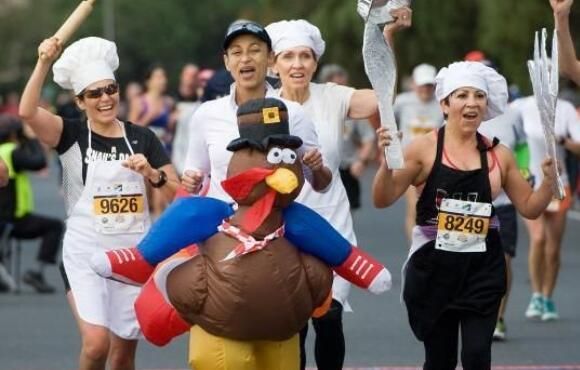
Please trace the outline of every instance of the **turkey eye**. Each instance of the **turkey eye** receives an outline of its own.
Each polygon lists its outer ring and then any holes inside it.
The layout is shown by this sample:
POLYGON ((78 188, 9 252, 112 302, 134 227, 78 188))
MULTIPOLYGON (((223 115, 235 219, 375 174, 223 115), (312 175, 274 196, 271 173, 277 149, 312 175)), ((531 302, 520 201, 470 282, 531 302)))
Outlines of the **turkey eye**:
POLYGON ((282 159, 284 163, 289 164, 294 164, 297 158, 297 156, 295 152, 293 150, 289 149, 283 149, 282 152, 282 159))
POLYGON ((270 150, 267 155, 267 161, 272 164, 280 164, 283 158, 283 153, 282 149, 274 147, 275 148, 270 149, 270 150))

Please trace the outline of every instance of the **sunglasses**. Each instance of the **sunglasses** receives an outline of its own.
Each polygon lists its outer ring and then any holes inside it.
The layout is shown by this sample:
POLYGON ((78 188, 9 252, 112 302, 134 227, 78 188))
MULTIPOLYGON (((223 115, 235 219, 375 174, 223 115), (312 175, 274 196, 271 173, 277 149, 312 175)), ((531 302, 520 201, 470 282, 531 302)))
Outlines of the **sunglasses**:
POLYGON ((106 86, 93 89, 87 89, 80 93, 79 96, 80 96, 91 99, 95 99, 99 98, 105 93, 110 96, 115 94, 118 93, 119 89, 119 85, 116 83, 112 83, 106 86))
POLYGON ((248 31, 253 33, 258 34, 266 33, 265 29, 253 23, 247 23, 239 22, 241 23, 236 23, 234 24, 228 29, 227 34, 241 30, 248 30, 248 31))

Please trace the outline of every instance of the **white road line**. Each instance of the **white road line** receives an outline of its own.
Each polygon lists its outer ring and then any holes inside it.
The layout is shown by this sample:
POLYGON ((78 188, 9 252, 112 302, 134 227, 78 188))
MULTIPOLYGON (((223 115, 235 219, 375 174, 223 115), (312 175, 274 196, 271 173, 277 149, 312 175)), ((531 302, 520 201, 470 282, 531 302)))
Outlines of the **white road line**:
MULTIPOLYGON (((580 364, 567 364, 563 365, 506 365, 492 366, 492 370, 580 370, 580 364)), ((343 370, 418 370, 422 369, 418 367, 404 366, 389 366, 385 367, 352 367, 346 368, 343 370)), ((185 369, 149 369, 152 370, 187 370, 185 369)), ((315 370, 315 368, 305 368, 308 370, 315 370)))

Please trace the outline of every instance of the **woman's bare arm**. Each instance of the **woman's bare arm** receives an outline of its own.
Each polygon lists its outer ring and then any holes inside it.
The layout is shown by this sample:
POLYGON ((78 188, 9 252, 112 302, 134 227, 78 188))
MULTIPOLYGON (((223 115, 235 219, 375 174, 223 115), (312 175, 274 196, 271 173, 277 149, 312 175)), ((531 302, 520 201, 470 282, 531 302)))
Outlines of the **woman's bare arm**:
POLYGON ((570 10, 574 0, 550 0, 550 3, 554 12, 554 18, 556 30, 558 34, 559 52, 559 65, 561 73, 572 80, 578 85, 580 86, 580 60, 578 62, 570 30, 570 23, 569 19, 570 15, 570 10))
MULTIPOLYGON (((425 148, 429 148, 431 144, 427 144, 428 137, 421 137, 409 144, 404 152, 405 164, 404 168, 400 170, 396 170, 388 169, 384 162, 379 168, 374 179, 372 188, 373 202, 376 208, 381 208, 388 207, 401 197, 406 191, 409 186, 416 183, 422 172, 423 168, 422 152, 425 148)), ((386 128, 378 128, 377 134, 379 145, 379 149, 382 153, 385 147, 389 144, 391 139, 386 128)))
POLYGON ((62 118, 39 106, 42 87, 51 65, 54 60, 56 60, 62 49, 57 39, 53 38, 42 41, 38 49, 38 54, 44 57, 38 59, 37 63, 27 83, 22 95, 19 107, 19 116, 33 130, 40 141, 51 147, 55 147, 58 143, 63 129, 63 123, 62 118))
POLYGON ((544 178, 539 189, 534 191, 526 179, 522 176, 510 151, 506 148, 498 146, 497 152, 501 164, 502 172, 502 186, 508 196, 519 213, 526 218, 530 219, 534 219, 540 216, 543 211, 545 210, 552 198, 552 184, 555 180, 555 175, 551 167, 552 159, 546 159, 542 164, 542 168, 544 172, 544 178))

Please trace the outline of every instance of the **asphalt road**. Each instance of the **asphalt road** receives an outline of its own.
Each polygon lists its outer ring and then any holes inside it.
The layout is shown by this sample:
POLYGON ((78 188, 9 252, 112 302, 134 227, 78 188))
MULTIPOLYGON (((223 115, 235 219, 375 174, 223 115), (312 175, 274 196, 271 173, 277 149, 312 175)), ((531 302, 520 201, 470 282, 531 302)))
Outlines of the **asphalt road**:
MULTIPOLYGON (((374 209, 370 203, 370 185, 374 171, 368 171, 365 177, 363 208, 355 214, 355 223, 360 245, 371 252, 389 267, 394 277, 394 288, 383 296, 374 296, 353 287, 350 300, 355 312, 345 314, 344 321, 347 344, 346 365, 353 368, 412 367, 421 366, 423 358, 422 344, 414 339, 407 323, 406 313, 399 300, 401 266, 406 257, 407 245, 404 233, 404 205, 401 201, 385 211, 374 209)), ((578 213, 570 215, 564 241, 561 273, 554 299, 561 315, 561 320, 548 323, 527 321, 523 315, 530 293, 527 271, 527 235, 521 223, 517 257, 514 262, 515 273, 512 296, 506 317, 508 340, 493 346, 493 363, 495 367, 513 369, 580 369, 580 218, 578 213)), ((24 286, 20 294, 0 294, 0 370, 59 370, 76 368, 80 345, 76 326, 64 297, 64 289, 56 268, 50 268, 47 274, 48 281, 60 289, 53 295, 35 294, 31 288, 24 286)), ((138 347, 137 362, 139 369, 186 369, 187 340, 183 337, 164 348, 157 348, 144 342, 138 347)), ((53 170, 49 177, 33 177, 38 212, 63 217, 64 210, 53 170)), ((37 247, 35 243, 25 243, 23 249, 23 269, 33 265, 37 247)), ((309 357, 312 366, 312 353, 309 357)))

